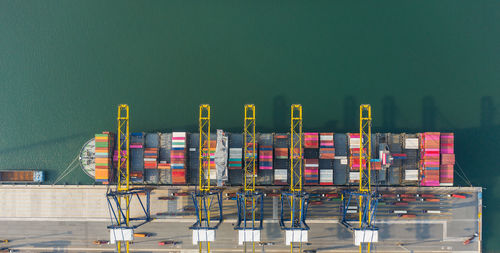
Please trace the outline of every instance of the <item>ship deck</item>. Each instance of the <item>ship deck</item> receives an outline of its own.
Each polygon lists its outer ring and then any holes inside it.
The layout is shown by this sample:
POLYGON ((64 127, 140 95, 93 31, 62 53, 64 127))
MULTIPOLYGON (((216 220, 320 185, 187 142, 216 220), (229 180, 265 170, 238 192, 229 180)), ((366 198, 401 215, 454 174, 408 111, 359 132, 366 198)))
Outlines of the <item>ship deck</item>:
MULTIPOLYGON (((78 252, 111 251, 115 249, 113 245, 92 245, 93 240, 109 240, 109 232, 106 227, 110 223, 105 194, 107 186, 40 186, 5 185, 0 187, 0 192, 3 197, 0 201, 0 225, 9 229, 0 231, 0 238, 5 238, 11 241, 6 247, 26 251, 74 251, 78 252)), ((376 252, 481 252, 482 191, 481 187, 382 187, 378 189, 382 193, 421 193, 436 194, 441 202, 414 202, 407 206, 397 207, 390 205, 379 205, 376 224, 380 229, 380 242, 372 244, 376 252), (395 209, 404 210, 418 215, 413 219, 400 218, 389 212, 395 209), (461 243, 475 232, 480 236, 467 246, 461 243), (458 193, 466 195, 466 199, 449 198, 447 194, 458 193), (441 210, 441 214, 423 214, 422 210, 441 210)), ((191 232, 188 228, 194 221, 193 213, 183 209, 192 205, 190 196, 178 197, 174 200, 158 200, 159 196, 166 196, 179 191, 192 191, 193 187, 179 187, 161 186, 154 189, 151 194, 151 213, 156 220, 140 227, 135 231, 155 233, 153 237, 135 239, 131 247, 134 252, 165 252, 173 250, 184 252, 197 252, 197 246, 191 244, 191 232), (158 241, 170 239, 183 242, 175 247, 158 246, 158 241), (173 212, 177 215, 161 215, 173 212)), ((340 213, 340 201, 333 199, 324 201, 323 205, 309 207, 308 217, 310 245, 306 245, 304 249, 315 249, 319 252, 357 252, 357 248, 353 246, 353 235, 339 223, 340 213)), ((265 219, 261 240, 275 242, 274 246, 265 246, 265 252, 288 252, 290 247, 284 245, 284 234, 278 226, 279 197, 265 197, 264 204, 265 219)), ((242 247, 237 245, 237 237, 232 227, 236 220, 236 206, 234 200, 224 199, 224 221, 217 232, 217 241, 211 245, 214 252, 233 252, 242 251, 242 247)), ((323 187, 308 187, 306 191, 313 192, 326 191, 323 187)), ((139 214, 137 205, 133 205, 132 216, 139 214)), ((338 187, 330 187, 327 192, 338 191, 342 189, 338 187)), ((233 192, 238 189, 230 186, 224 192, 233 192)), ((271 187, 277 190, 281 187, 271 187)), ((381 200, 387 202, 391 200, 381 200)))

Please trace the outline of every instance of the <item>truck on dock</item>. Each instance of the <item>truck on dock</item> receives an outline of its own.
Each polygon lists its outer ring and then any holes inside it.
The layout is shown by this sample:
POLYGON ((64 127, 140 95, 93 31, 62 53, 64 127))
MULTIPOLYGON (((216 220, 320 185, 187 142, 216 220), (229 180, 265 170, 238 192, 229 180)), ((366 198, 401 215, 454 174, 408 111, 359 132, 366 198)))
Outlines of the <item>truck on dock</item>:
POLYGON ((44 180, 44 176, 43 171, 27 170, 0 170, 0 183, 42 183, 44 180))

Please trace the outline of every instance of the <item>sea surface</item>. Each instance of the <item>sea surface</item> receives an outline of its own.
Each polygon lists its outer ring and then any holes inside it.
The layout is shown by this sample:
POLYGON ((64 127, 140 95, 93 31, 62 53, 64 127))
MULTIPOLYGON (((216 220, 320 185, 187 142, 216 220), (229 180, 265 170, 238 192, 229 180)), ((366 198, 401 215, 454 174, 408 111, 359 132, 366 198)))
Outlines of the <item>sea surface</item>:
MULTIPOLYGON (((500 179, 499 151, 500 135, 500 1, 492 1, 176 1, 0 1, 0 169, 34 169, 47 171, 48 183, 85 184, 94 182, 79 169, 71 165, 84 142, 100 131, 116 131, 117 104, 130 104, 131 131, 196 131, 198 104, 209 103, 212 108, 212 127, 241 132, 243 121, 243 105, 250 102, 257 106, 257 131, 288 131, 289 112, 291 103, 301 103, 304 109, 304 131, 358 132, 358 106, 363 103, 372 104, 374 131, 389 132, 449 131, 456 132, 455 146, 457 163, 473 185, 484 187, 484 248, 487 253, 500 250, 500 179), (69 175, 60 178, 69 165, 69 175)), ((456 185, 468 185, 465 181, 455 174, 456 185)))

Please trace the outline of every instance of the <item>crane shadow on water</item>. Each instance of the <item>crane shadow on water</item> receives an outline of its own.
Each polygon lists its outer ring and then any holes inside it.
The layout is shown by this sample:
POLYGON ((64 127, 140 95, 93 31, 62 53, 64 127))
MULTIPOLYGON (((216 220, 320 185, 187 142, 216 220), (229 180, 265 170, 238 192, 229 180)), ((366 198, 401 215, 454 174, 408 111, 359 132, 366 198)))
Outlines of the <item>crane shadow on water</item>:
POLYGON ((88 132, 80 132, 70 135, 51 139, 37 142, 29 144, 1 149, 0 150, 0 155, 5 154, 13 153, 21 151, 25 151, 36 148, 46 146, 56 145, 59 144, 78 139, 82 139, 86 136, 89 136, 89 140, 91 138, 92 134, 88 132))

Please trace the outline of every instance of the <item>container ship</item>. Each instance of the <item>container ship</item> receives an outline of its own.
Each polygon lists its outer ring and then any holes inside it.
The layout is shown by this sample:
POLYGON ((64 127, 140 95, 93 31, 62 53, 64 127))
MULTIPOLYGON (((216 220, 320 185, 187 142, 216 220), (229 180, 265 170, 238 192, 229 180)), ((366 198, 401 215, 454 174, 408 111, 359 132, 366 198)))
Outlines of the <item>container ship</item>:
MULTIPOLYGON (((453 186, 453 174, 455 161, 453 133, 426 132, 422 133, 373 133, 371 137, 371 153, 372 184, 382 186, 427 186, 431 187, 444 186, 453 186)), ((198 184, 199 164, 199 133, 178 132, 158 133, 148 133, 139 132, 130 134, 129 155, 130 176, 132 184, 169 185, 194 185, 198 184)), ((303 136, 303 181, 305 186, 358 185, 360 177, 359 172, 360 135, 356 133, 306 132, 303 136)), ((290 133, 258 133, 256 137, 257 165, 256 185, 264 186, 275 185, 287 186, 290 182, 290 133)), ((241 186, 244 179, 243 158, 243 133, 230 133, 218 130, 210 136, 211 143, 210 158, 211 163, 210 178, 215 186, 241 186)), ((115 134, 110 132, 103 132, 85 143, 80 152, 80 160, 81 168, 98 183, 111 184, 116 183, 116 171, 118 156, 115 134)))

